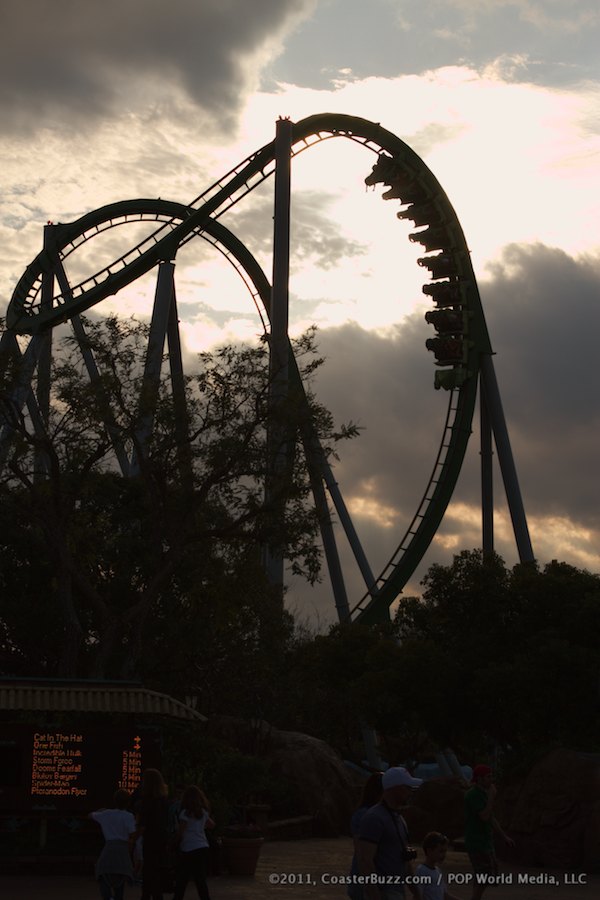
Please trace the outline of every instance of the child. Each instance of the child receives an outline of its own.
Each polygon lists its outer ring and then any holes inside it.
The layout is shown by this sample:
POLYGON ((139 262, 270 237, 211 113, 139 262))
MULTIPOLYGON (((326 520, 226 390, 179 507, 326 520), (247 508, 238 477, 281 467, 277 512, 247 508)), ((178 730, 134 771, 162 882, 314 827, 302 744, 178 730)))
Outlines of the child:
POLYGON ((134 815, 128 810, 130 796, 127 791, 121 789, 116 792, 113 802, 113 808, 100 810, 89 814, 89 818, 100 824, 105 840, 105 845, 95 867, 95 872, 103 900, 122 900, 126 881, 133 882, 133 871, 130 855, 130 849, 136 830, 134 815))
POLYGON ((448 847, 448 837, 438 832, 429 832, 423 842, 423 850, 425 854, 425 862, 418 865, 414 874, 419 877, 418 887, 420 894, 421 900, 460 900, 456 896, 449 893, 439 864, 444 861, 448 847))
POLYGON ((194 879, 200 900, 211 900, 206 882, 209 846, 205 831, 215 826, 210 816, 208 802, 204 793, 195 784, 186 788, 181 799, 181 811, 179 815, 180 831, 180 840, 176 874, 174 900, 182 900, 189 879, 194 879))

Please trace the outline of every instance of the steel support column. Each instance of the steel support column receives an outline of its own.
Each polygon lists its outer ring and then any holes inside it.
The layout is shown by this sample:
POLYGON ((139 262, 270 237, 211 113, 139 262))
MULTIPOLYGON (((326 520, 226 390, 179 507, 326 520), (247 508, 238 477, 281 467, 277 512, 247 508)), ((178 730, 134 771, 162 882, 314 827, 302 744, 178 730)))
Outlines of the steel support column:
POLYGON ((377 581, 369 563, 338 485, 328 461, 323 457, 322 471, 325 482, 345 534, 368 591, 374 597, 378 592, 377 581))
POLYGON ((2 397, 2 410, 0 414, 0 469, 6 461, 10 447, 10 442, 15 428, 21 426, 23 410, 26 405, 32 416, 32 421, 36 434, 40 437, 46 435, 42 417, 39 411, 37 401, 31 386, 38 362, 41 349, 44 345, 44 335, 36 335, 31 339, 27 348, 22 355, 14 333, 10 333, 10 337, 3 349, 8 353, 12 354, 16 362, 16 376, 9 393, 2 397))
MULTIPOLYGON (((287 119, 279 119, 276 123, 273 270, 270 317, 271 324, 270 339, 270 403, 267 448, 269 468, 266 489, 266 505, 272 509, 273 529, 277 530, 284 514, 283 488, 289 453, 287 429, 283 423, 283 415, 289 392, 288 350, 290 240, 291 157, 292 137, 292 123, 287 119)), ((284 572, 284 558, 281 549, 273 541, 265 550, 265 562, 268 579, 283 594, 284 572)))
POLYGON ((152 433, 159 391, 162 362, 173 293, 175 264, 164 261, 159 264, 159 268, 151 323, 139 406, 138 421, 135 437, 135 445, 131 470, 132 476, 140 473, 140 461, 145 456, 152 433))
POLYGON ((483 388, 480 384, 480 439, 481 473, 482 525, 482 545, 484 558, 490 558, 494 552, 494 510, 492 429, 483 388))
POLYGON ((190 442, 188 412, 186 397, 185 382, 175 286, 173 282, 171 300, 168 319, 167 338, 175 423, 175 434, 181 478, 191 491, 192 485, 192 458, 190 442))
POLYGON ((494 367, 492 357, 483 354, 481 368, 481 383, 493 430, 496 447, 519 556, 521 563, 535 561, 527 523, 519 484, 494 367))
MULTIPOLYGON (((41 334, 42 340, 39 350, 37 369, 36 396, 37 406, 44 429, 48 426, 50 410, 50 392, 53 334, 52 328, 41 334)), ((53 268, 42 276, 41 295, 41 308, 45 310, 52 309, 55 278, 55 270, 53 268)), ((44 226, 43 241, 44 250, 51 259, 57 258, 55 247, 54 232, 56 226, 49 224, 44 226)), ((35 452, 35 477, 46 476, 48 461, 46 455, 38 448, 35 452)))
POLYGON ((303 442, 312 490, 318 517, 322 543, 334 597, 335 605, 339 622, 349 621, 350 615, 350 608, 340 559, 334 532, 332 518, 326 494, 323 476, 323 467, 326 463, 321 445, 316 434, 305 430, 303 434, 303 442))

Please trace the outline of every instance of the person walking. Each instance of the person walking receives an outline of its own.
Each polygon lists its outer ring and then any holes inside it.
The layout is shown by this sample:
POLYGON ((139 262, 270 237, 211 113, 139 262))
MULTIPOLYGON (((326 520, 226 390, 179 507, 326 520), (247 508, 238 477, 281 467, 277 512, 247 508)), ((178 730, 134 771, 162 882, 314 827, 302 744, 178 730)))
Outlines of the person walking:
POLYGON ((420 900, 460 900, 457 896, 450 893, 440 866, 445 859, 449 844, 448 838, 440 832, 430 832, 425 836, 422 846, 425 857, 424 862, 418 865, 415 872, 420 900))
MULTIPOLYGON (((357 847, 359 874, 373 877, 373 884, 366 879, 362 886, 364 900, 404 900, 406 895, 404 881, 407 876, 412 874, 412 863, 417 854, 409 845, 408 828, 399 810, 406 805, 411 792, 422 784, 422 779, 413 778, 408 769, 401 767, 391 767, 382 775, 382 796, 380 802, 371 807, 363 816, 360 826, 357 847)), ((415 900, 419 900, 419 894, 415 885, 409 883, 409 889, 415 900)))
POLYGON ((498 833, 509 847, 514 846, 514 842, 503 830, 493 814, 494 803, 497 795, 497 790, 492 777, 492 770, 489 766, 481 764, 473 767, 472 786, 465 794, 465 846, 475 875, 471 900, 480 900, 489 881, 493 880, 499 871, 494 844, 494 831, 498 833))
POLYGON ((210 816, 208 800, 202 790, 196 785, 186 787, 181 800, 181 811, 179 815, 180 837, 179 850, 176 867, 174 900, 183 900, 188 881, 194 880, 200 900, 211 900, 206 880, 208 866, 209 844, 205 831, 215 826, 210 816))
POLYGON ((350 826, 351 833, 354 843, 354 851, 351 863, 350 874, 353 880, 347 889, 347 893, 351 900, 362 900, 363 895, 362 888, 355 878, 359 871, 357 849, 362 820, 369 809, 381 800, 382 790, 382 772, 377 771, 370 774, 364 785, 359 803, 351 817, 350 826))
POLYGON ((143 860, 142 865, 142 889, 141 900, 163 900, 163 892, 168 871, 167 858, 168 820, 169 807, 167 786, 160 771, 149 767, 143 774, 138 806, 138 829, 142 839, 143 860))
POLYGON ((125 885, 133 881, 133 867, 131 857, 131 849, 136 831, 136 824, 134 816, 128 809, 131 797, 126 790, 121 789, 115 793, 112 808, 102 809, 89 814, 89 818, 97 823, 101 828, 105 842, 103 849, 96 863, 95 874, 103 900, 123 900, 125 885))

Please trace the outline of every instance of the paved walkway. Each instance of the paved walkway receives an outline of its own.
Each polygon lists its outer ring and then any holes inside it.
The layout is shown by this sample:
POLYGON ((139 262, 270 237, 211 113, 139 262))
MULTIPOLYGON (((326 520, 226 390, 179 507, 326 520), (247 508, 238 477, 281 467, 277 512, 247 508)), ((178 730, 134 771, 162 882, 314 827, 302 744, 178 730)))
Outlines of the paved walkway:
MULTIPOLYGON (((350 838, 265 842, 255 878, 221 876, 211 878, 209 884, 212 900, 323 900, 343 900, 346 896, 345 887, 331 882, 347 873, 352 851, 350 838)), ((600 874, 585 876, 579 873, 565 875, 542 870, 508 867, 503 871, 507 881, 486 891, 485 900, 597 900, 600 896, 600 874), (556 878, 556 883, 549 881, 550 877, 556 878)), ((50 876, 46 878, 23 875, 19 876, 0 876, 0 899, 5 900, 98 900, 100 895, 92 876, 50 876)), ((471 893, 469 884, 459 883, 470 872, 465 854, 452 852, 448 856, 445 868, 447 876, 452 875, 451 892, 462 900, 468 900, 471 893)), ((138 900, 139 888, 129 888, 125 900, 138 900)), ((196 890, 190 885, 186 893, 186 900, 195 900, 196 890)))

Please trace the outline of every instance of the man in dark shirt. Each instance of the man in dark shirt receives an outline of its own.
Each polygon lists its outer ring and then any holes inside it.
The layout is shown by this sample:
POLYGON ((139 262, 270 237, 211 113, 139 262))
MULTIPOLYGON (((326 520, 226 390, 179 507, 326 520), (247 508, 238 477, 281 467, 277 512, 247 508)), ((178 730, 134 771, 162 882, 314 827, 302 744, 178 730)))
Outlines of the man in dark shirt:
MULTIPOLYGON (((406 805, 412 790, 420 786, 423 780, 414 778, 404 767, 391 767, 382 776, 382 800, 369 809, 361 821, 357 844, 357 851, 359 874, 365 877, 377 876, 376 882, 363 884, 363 895, 366 900, 404 900, 406 895, 404 880, 412 871, 407 825, 399 810, 406 805)), ((420 897, 416 886, 408 885, 416 900, 420 897)))
POLYGON ((492 783, 492 769, 485 765, 476 765, 473 771, 472 786, 465 795, 465 844, 475 876, 473 887, 472 900, 480 900, 489 880, 498 874, 498 866, 494 846, 493 831, 497 832, 510 847, 515 843, 506 835, 493 815, 493 807, 497 792, 496 786, 492 783))

